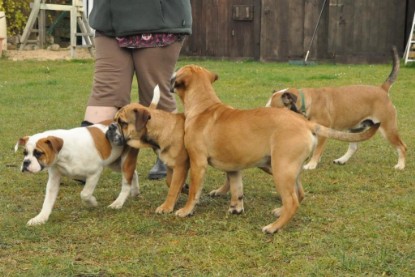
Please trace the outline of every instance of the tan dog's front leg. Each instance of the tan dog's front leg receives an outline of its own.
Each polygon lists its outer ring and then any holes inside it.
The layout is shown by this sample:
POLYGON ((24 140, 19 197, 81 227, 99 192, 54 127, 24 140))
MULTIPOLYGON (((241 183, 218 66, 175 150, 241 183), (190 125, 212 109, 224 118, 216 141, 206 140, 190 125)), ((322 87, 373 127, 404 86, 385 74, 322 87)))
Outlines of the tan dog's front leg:
POLYGON ((230 175, 226 174, 226 178, 225 182, 222 186, 215 190, 212 190, 209 194, 211 197, 222 196, 226 195, 229 191, 230 189, 230 185, 229 176, 230 175))
POLYGON ((228 212, 232 214, 240 214, 244 211, 243 196, 243 190, 242 175, 240 171, 236 171, 234 172, 227 172, 227 179, 229 180, 231 193, 231 204, 229 209, 228 212))
POLYGON ((190 215, 194 212, 194 208, 198 202, 203 186, 203 181, 206 170, 207 163, 199 165, 191 161, 190 168, 190 186, 188 199, 185 206, 177 211, 176 215, 180 217, 185 217, 190 215))
POLYGON ((188 169, 187 166, 178 166, 173 169, 168 168, 167 173, 166 180, 167 178, 167 184, 169 188, 168 194, 165 202, 156 209, 156 213, 160 214, 163 213, 168 213, 172 212, 179 196, 183 186, 185 182, 188 169))
POLYGON ((138 175, 136 171, 137 155, 138 157, 139 150, 134 148, 130 148, 125 156, 123 157, 121 170, 122 172, 122 183, 121 190, 118 197, 113 203, 109 205, 109 208, 116 209, 121 209, 123 206, 128 196, 135 197, 139 195, 139 188, 138 175))
POLYGON ((327 138, 319 136, 317 138, 317 145, 313 152, 312 156, 310 160, 307 164, 302 167, 307 170, 315 169, 320 161, 322 153, 324 149, 325 143, 326 145, 327 138))

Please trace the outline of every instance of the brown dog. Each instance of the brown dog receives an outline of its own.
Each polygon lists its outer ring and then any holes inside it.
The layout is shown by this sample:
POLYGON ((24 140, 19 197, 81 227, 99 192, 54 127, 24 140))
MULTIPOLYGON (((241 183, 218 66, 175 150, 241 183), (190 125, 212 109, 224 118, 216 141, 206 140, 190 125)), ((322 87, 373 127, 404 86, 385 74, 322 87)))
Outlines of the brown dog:
MULTIPOLYGON (((158 152, 160 159, 167 165, 167 172, 166 181, 169 188, 168 195, 164 203, 156 209, 156 213, 168 213, 173 211, 176 202, 183 186, 186 180, 189 164, 188 156, 183 142, 184 130, 184 115, 172 113, 156 109, 156 105, 153 100, 152 104, 148 108, 137 103, 133 103, 125 106, 118 111, 114 119, 115 123, 110 126, 107 135, 110 141, 120 144, 127 144, 131 147, 138 149, 148 147, 154 148, 158 152)), ((159 93, 156 88, 154 93, 159 93)))
POLYGON ((304 195, 299 175, 303 164, 314 147, 315 141, 315 134, 347 141, 359 141, 368 139, 375 133, 379 125, 373 125, 368 131, 360 133, 346 133, 333 130, 307 120, 302 116, 286 109, 260 108, 249 110, 238 110, 224 104, 219 100, 212 86, 213 82, 217 79, 217 75, 197 66, 189 65, 178 70, 172 79, 174 91, 178 94, 184 104, 185 116, 185 129, 184 142, 190 158, 190 186, 189 197, 185 207, 177 211, 176 215, 183 217, 192 214, 201 192, 204 175, 208 164, 216 168, 226 172, 230 184, 231 196, 230 212, 239 213, 243 211, 243 192, 241 170, 252 167, 258 167, 273 175, 276 188, 282 198, 282 207, 273 211, 280 218, 262 229, 267 233, 273 233, 283 227, 294 215, 304 195))
MULTIPOLYGON (((389 76, 381 86, 358 85, 346 86, 334 88, 329 87, 321 88, 285 89, 274 93, 266 106, 283 108, 281 107, 287 107, 295 111, 301 111, 307 119, 314 121, 324 126, 339 130, 353 129, 361 123, 367 120, 381 123, 380 130, 383 135, 397 150, 399 158, 395 168, 401 170, 405 168, 406 146, 398 134, 396 111, 388 95, 389 90, 396 78, 399 70, 399 58, 395 47, 393 49, 393 65, 392 70, 389 76)), ((315 169, 321 157, 326 141, 325 137, 318 136, 318 144, 309 162, 303 167, 306 169, 315 169)), ((357 150, 357 143, 349 143, 348 151, 341 157, 333 161, 335 164, 345 164, 349 159, 357 150)))

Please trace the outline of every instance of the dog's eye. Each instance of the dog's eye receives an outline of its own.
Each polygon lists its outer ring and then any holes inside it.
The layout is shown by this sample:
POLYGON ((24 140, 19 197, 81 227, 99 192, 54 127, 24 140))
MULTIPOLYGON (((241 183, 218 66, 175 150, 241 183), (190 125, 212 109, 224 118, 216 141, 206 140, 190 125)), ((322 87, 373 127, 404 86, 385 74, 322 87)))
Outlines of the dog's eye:
POLYGON ((37 159, 41 157, 44 153, 40 151, 36 150, 34 150, 33 154, 36 159, 37 157, 37 159))
POLYGON ((26 150, 24 150, 23 153, 24 156, 27 156, 28 155, 28 151, 26 150))

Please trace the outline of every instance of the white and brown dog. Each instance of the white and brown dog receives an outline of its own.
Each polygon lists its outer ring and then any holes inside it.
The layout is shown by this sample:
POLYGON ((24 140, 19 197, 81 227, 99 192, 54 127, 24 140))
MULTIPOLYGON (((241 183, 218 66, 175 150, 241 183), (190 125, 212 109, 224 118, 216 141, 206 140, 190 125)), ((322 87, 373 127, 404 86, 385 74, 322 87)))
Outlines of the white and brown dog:
MULTIPOLYGON (((388 93, 397 76, 399 69, 399 58, 395 47, 393 49, 393 65, 391 73, 381 86, 359 85, 355 85, 336 87, 310 88, 304 88, 300 89, 292 88, 281 90, 274 93, 268 102, 266 106, 271 107, 284 108, 286 107, 294 111, 301 113, 308 119, 324 126, 339 130, 352 130, 368 120, 381 123, 380 130, 382 134, 397 150, 399 159, 394 168, 402 170, 405 168, 406 146, 398 134, 396 110, 389 97, 388 93)), ((315 169, 320 160, 326 141, 326 137, 318 136, 318 144, 309 162, 303 167, 306 169, 315 169)), ((345 164, 357 150, 357 143, 353 142, 349 144, 348 151, 341 157, 333 161, 335 164, 345 164)))
POLYGON ((109 207, 115 209, 120 209, 129 195, 134 196, 139 194, 138 176, 135 169, 138 150, 125 146, 118 146, 113 144, 106 138, 105 133, 111 121, 107 121, 99 124, 95 124, 88 127, 82 127, 66 130, 50 130, 30 136, 26 136, 19 139, 15 147, 16 152, 19 146, 24 146, 24 159, 21 168, 22 172, 36 173, 41 171, 46 168, 48 171, 48 179, 45 198, 41 211, 37 216, 28 221, 27 225, 37 225, 45 223, 49 218, 59 190, 61 176, 68 176, 76 179, 85 181, 85 185, 81 193, 81 198, 83 202, 90 206, 97 206, 97 201, 93 193, 104 167, 109 167, 117 171, 122 171, 122 188, 118 197, 109 207))

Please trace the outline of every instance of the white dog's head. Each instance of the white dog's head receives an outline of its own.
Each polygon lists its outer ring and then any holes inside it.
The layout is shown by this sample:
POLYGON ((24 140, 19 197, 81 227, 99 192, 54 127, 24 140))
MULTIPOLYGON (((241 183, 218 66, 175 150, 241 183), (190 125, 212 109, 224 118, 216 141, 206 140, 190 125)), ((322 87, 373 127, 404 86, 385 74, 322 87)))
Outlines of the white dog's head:
POLYGON ((28 172, 35 173, 53 165, 55 163, 57 156, 59 152, 62 148, 64 143, 62 139, 54 136, 40 137, 36 136, 26 136, 19 139, 15 146, 15 151, 17 151, 18 147, 23 145, 24 149, 24 159, 21 168, 22 173, 26 171, 28 172))

